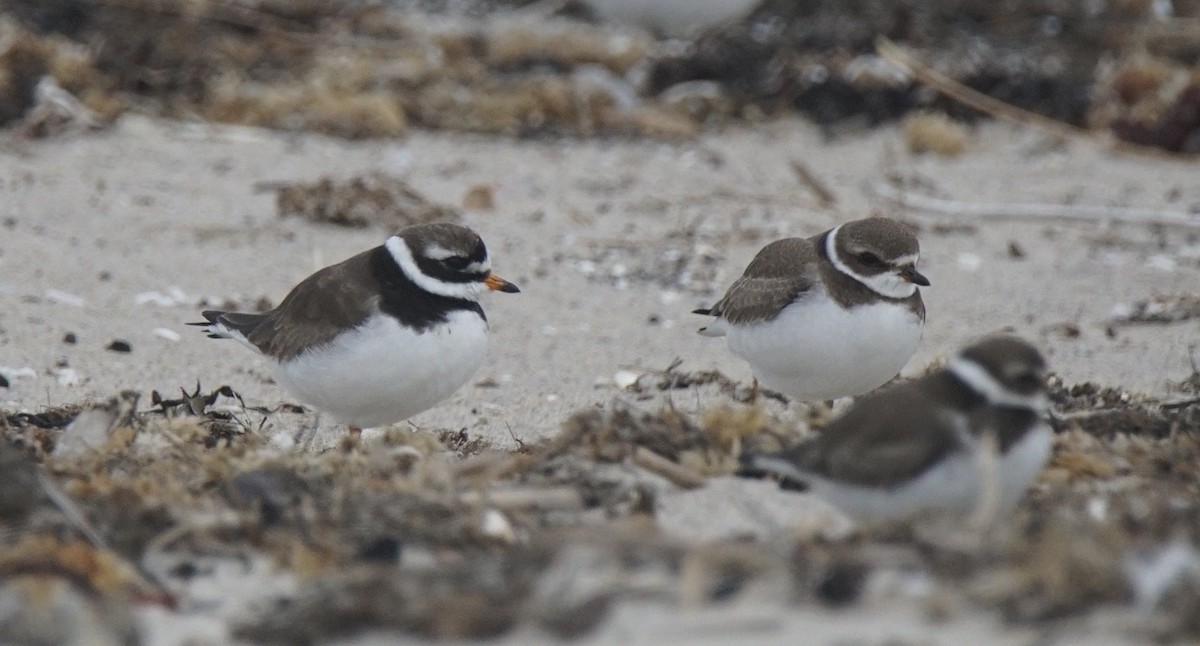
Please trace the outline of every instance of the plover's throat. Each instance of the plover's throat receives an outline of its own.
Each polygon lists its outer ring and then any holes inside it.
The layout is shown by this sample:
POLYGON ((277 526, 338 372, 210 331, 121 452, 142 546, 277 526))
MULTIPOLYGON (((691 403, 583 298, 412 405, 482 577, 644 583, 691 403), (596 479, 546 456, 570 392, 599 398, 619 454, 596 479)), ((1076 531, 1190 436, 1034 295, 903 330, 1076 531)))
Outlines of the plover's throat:
POLYGON ((946 369, 975 392, 981 396, 991 405, 1026 409, 1038 412, 1044 411, 1049 405, 1045 394, 1040 392, 1033 395, 1023 395, 1010 390, 1000 383, 977 362, 960 356, 955 356, 948 362, 946 369))
MULTIPOLYGON (((865 285, 873 291, 885 297, 896 299, 908 298, 916 292, 917 287, 890 270, 883 273, 871 276, 864 276, 856 272, 842 261, 839 255, 836 240, 841 228, 837 226, 826 236, 825 245, 826 255, 837 270, 851 277, 865 285)), ((902 264, 907 264, 907 257, 900 259, 902 264)), ((916 256, 912 255, 913 261, 915 265, 916 256)))
POLYGON ((481 294, 487 290, 486 285, 481 281, 454 283, 443 281, 425 274, 421 271, 416 262, 407 243, 399 236, 390 236, 385 243, 385 247, 400 268, 402 272, 420 288, 434 294, 451 298, 477 300, 481 294))

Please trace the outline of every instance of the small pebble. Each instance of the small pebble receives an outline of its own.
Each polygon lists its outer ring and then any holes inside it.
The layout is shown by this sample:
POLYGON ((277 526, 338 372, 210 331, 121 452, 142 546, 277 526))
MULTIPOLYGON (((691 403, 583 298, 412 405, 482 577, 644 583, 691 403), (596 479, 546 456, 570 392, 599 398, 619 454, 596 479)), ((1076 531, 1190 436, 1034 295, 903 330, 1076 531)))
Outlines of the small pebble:
POLYGON ((10 384, 9 380, 2 374, 0 374, 0 388, 9 388, 10 384))
POLYGON ((77 342, 77 338, 76 334, 72 332, 67 332, 61 341, 64 343, 70 345, 75 345, 77 342))
POLYGON ((116 339, 107 345, 105 349, 116 352, 125 353, 129 353, 132 351, 132 347, 130 343, 124 340, 116 339))

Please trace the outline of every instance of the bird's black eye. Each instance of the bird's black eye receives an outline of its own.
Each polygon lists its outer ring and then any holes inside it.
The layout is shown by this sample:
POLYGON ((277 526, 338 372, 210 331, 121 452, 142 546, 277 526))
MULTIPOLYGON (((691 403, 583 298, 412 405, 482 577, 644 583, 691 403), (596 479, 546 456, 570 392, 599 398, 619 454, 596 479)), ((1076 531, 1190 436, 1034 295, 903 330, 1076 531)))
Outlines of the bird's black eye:
POLYGON ((468 258, 461 256, 451 256, 442 261, 445 266, 454 271, 461 271, 467 268, 470 263, 468 258))
POLYGON ((1045 387, 1045 379, 1041 374, 1032 372, 1026 372, 1018 375, 1014 381, 1014 385, 1019 392, 1031 393, 1045 387))
POLYGON ((876 255, 870 252, 863 252, 857 255, 857 259, 866 266, 873 267, 880 267, 884 266, 883 261, 876 255))

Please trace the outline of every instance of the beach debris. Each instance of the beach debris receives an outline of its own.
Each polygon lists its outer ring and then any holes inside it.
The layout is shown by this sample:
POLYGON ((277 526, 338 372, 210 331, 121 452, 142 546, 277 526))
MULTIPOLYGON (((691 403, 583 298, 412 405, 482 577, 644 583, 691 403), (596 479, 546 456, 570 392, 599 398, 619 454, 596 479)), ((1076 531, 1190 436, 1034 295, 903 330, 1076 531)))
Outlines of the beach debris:
POLYGON ((656 285, 669 290, 708 295, 713 292, 718 281, 722 257, 718 246, 700 237, 693 239, 685 232, 680 231, 668 236, 667 240, 654 243, 626 239, 594 241, 584 252, 567 260, 574 268, 593 282, 606 283, 622 290, 632 283, 656 285))
POLYGON ((926 195, 927 190, 917 186, 907 186, 896 177, 892 181, 871 183, 867 192, 873 197, 899 208, 952 218, 958 223, 965 219, 1026 221, 1047 223, 1056 222, 1075 222, 1105 225, 1116 222, 1141 226, 1165 226, 1188 230, 1200 230, 1200 219, 1190 212, 1137 207, 1080 204, 971 202, 926 195))
POLYGON ((44 498, 39 480, 38 467, 26 452, 18 448, 6 438, 0 438, 0 525, 9 526, 22 526, 33 511, 40 505, 44 498))
POLYGON ((104 348, 107 350, 119 353, 128 353, 132 352, 132 346, 129 342, 122 339, 114 339, 104 348))
POLYGON ((791 158, 789 162, 789 166, 799 182, 810 189, 817 198, 820 206, 829 207, 836 205, 838 201, 837 196, 827 183, 819 178, 809 165, 797 158, 791 158))
POLYGON ((625 389, 629 388, 637 383, 641 376, 639 373, 628 370, 620 370, 613 374, 612 381, 619 389, 625 389))
POLYGON ((352 227, 381 226, 394 230, 416 224, 461 220, 461 215, 456 208, 431 202, 405 181, 378 172, 338 181, 327 176, 312 182, 303 182, 273 185, 279 217, 302 217, 310 220, 352 227))
MULTIPOLYGON (((199 417, 200 441, 206 448, 211 449, 223 443, 226 448, 232 446, 235 439, 244 438, 256 431, 260 431, 274 411, 264 407, 247 406, 241 395, 226 385, 204 394, 198 381, 192 394, 180 387, 181 398, 167 400, 155 389, 151 394, 152 412, 167 418, 186 417, 199 417), (223 404, 222 398, 238 402, 236 406, 223 404)), ((164 432, 170 439, 171 434, 164 432)), ((174 441, 177 445, 183 441, 174 441)))
POLYGON ((71 423, 85 407, 81 405, 68 405, 57 407, 49 407, 37 413, 17 412, 4 411, 4 427, 10 427, 14 429, 32 428, 41 429, 62 429, 71 423))
POLYGON ((61 87, 53 76, 46 75, 40 79, 34 89, 34 104, 22 118, 20 128, 22 133, 30 137, 46 137, 69 133, 76 133, 102 129, 107 125, 102 118, 68 91, 61 87))
POLYGON ((140 578, 115 555, 78 541, 62 542, 53 536, 31 536, 24 541, 0 550, 0 596, 22 610, 0 615, 0 631, 10 643, 101 644, 130 644, 138 642, 138 629, 133 610, 134 603, 151 591, 140 586, 140 578))
POLYGON ((904 121, 904 132, 909 151, 915 154, 932 153, 946 157, 954 157, 966 151, 970 143, 970 134, 965 126, 942 113, 922 111, 908 115, 904 121))
POLYGON ((1184 541, 1173 541, 1146 553, 1132 553, 1126 557, 1126 568, 1136 604, 1144 610, 1150 610, 1159 606, 1172 594, 1177 595, 1184 591, 1177 588, 1191 588, 1186 594, 1193 596, 1200 594, 1200 554, 1195 545, 1184 541))
POLYGON ((977 2, 944 2, 863 8, 826 2, 814 7, 773 0, 663 4, 590 0, 594 12, 630 26, 567 19, 578 2, 548 2, 514 9, 511 3, 482 2, 425 13, 410 7, 265 4, 200 1, 193 4, 97 4, 65 14, 34 0, 14 0, 6 47, 0 59, 0 125, 25 119, 31 131, 81 130, 107 124, 128 108, 165 118, 191 118, 353 138, 403 136, 411 126, 521 135, 630 135, 671 139, 693 137, 706 126, 795 110, 828 128, 849 121, 876 125, 918 110, 942 110, 954 118, 976 118, 981 113, 1080 137, 1105 128, 1130 142, 1183 153, 1198 151, 1200 86, 1192 78, 1194 29, 1184 8, 1161 12, 1164 2, 1046 7, 1025 1, 1015 8, 977 2), (881 34, 888 46, 873 46, 881 34))
POLYGON ((55 447, 54 454, 63 457, 72 458, 88 451, 102 451, 112 432, 118 419, 118 411, 97 407, 82 410, 64 430, 55 447))
POLYGON ((1200 317, 1200 296, 1192 294, 1178 294, 1176 295, 1160 295, 1143 301, 1115 306, 1110 316, 1110 325, 1117 326, 1140 324, 1170 324, 1189 320, 1200 317))
MULTIPOLYGON (((664 532, 656 519, 725 482, 745 450, 777 451, 815 433, 771 402, 739 403, 714 374, 687 373, 676 363, 661 371, 636 371, 642 394, 668 397, 680 387, 714 386, 719 404, 702 411, 684 410, 665 401, 635 405, 620 399, 576 412, 555 437, 509 449, 489 445, 470 429, 386 429, 361 451, 279 449, 258 426, 222 441, 209 426, 227 412, 246 423, 257 410, 228 386, 209 391, 198 385, 170 399, 152 392, 150 410, 137 411, 135 392, 104 406, 5 414, 0 430, 18 462, 0 473, 27 480, 36 455, 92 527, 91 553, 118 553, 134 562, 175 564, 146 580, 167 579, 178 593, 244 584, 249 576, 295 577, 259 599, 265 610, 220 618, 239 639, 310 643, 369 631, 464 639, 506 634, 516 628, 537 627, 557 636, 587 636, 619 602, 654 600, 706 609, 767 593, 774 603, 858 608, 885 599, 911 603, 991 610, 1017 624, 1077 619, 1123 606, 1139 611, 1127 631, 1181 642, 1200 634, 1193 617, 1188 536, 1200 530, 1194 488, 1200 480, 1200 399, 1160 400, 1092 383, 1065 385, 1055 376, 1050 381, 1057 437, 1055 459, 1008 521, 970 548, 940 537, 935 520, 830 531, 814 525, 705 542, 664 532), (271 573, 246 574, 245 559, 272 562, 271 573), (207 564, 215 557, 233 563, 218 576, 207 564)), ((0 515, 10 502, 16 515, 35 519, 49 509, 36 484, 0 488, 0 515)), ((140 585, 74 584, 101 598, 140 598, 140 585)), ((0 532, 0 564, 17 540, 0 532)), ((21 547, 26 562, 47 562, 21 547)))

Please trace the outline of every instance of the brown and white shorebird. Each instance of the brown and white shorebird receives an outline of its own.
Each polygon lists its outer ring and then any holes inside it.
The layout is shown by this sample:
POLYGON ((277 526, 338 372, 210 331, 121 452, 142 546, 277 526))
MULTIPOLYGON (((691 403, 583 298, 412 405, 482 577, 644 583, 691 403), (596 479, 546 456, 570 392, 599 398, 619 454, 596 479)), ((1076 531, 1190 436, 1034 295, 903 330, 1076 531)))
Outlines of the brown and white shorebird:
POLYGON ((485 358, 489 325, 478 299, 487 291, 518 292, 518 287, 492 273, 486 245, 473 230, 456 224, 440 223, 411 226, 388 238, 384 244, 320 270, 296 285, 277 307, 265 313, 205 311, 203 325, 212 338, 233 338, 266 357, 277 382, 303 401, 347 424, 351 433, 404 420, 442 402, 473 376, 485 358))
POLYGON ((817 438, 776 455, 743 455, 743 476, 776 475, 787 485, 803 485, 849 515, 859 519, 897 519, 928 510, 968 515, 990 503, 993 513, 1009 509, 1018 502, 1049 460, 1053 446, 1052 432, 1047 420, 1046 369, 1041 353, 1021 339, 997 335, 967 346, 941 369, 913 381, 890 387, 861 399, 844 414, 825 427, 817 438))
POLYGON ((825 400, 861 394, 877 388, 895 376, 913 355, 922 336, 926 310, 917 287, 931 284, 916 268, 920 252, 918 241, 910 227, 883 216, 850 221, 811 238, 788 238, 770 243, 757 254, 741 276, 712 308, 693 311, 717 318, 699 331, 705 336, 725 336, 731 351, 748 362, 756 379, 766 387, 801 401, 825 400))

